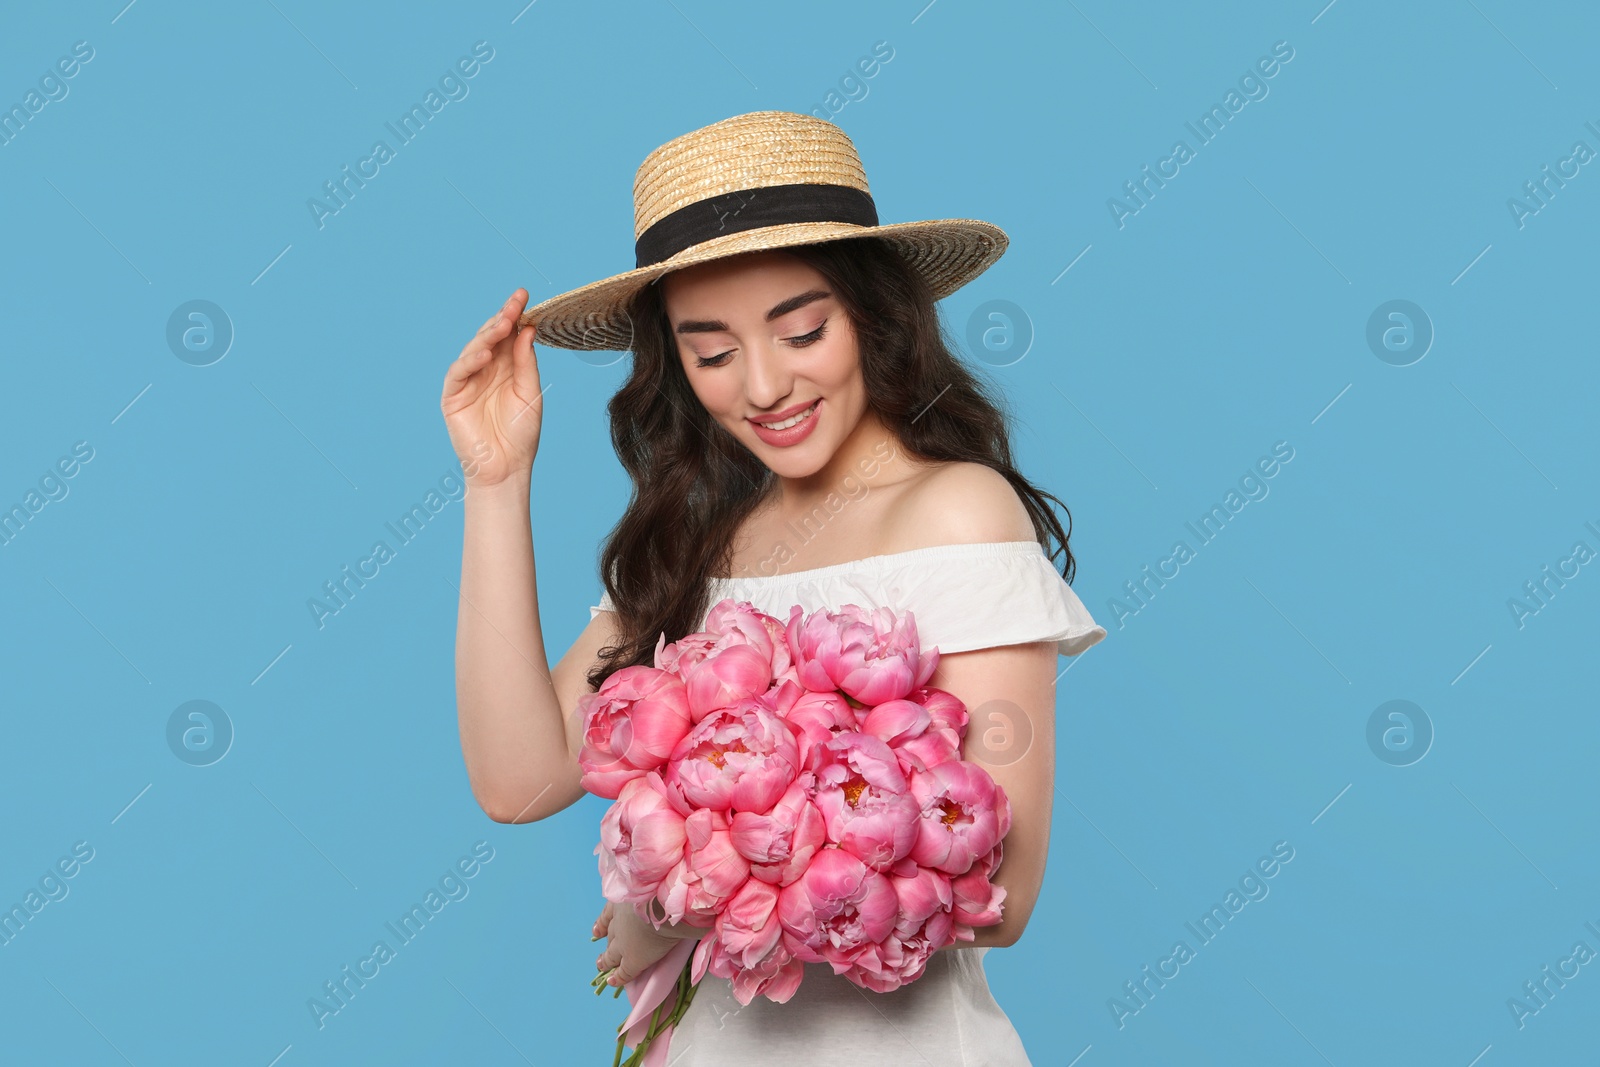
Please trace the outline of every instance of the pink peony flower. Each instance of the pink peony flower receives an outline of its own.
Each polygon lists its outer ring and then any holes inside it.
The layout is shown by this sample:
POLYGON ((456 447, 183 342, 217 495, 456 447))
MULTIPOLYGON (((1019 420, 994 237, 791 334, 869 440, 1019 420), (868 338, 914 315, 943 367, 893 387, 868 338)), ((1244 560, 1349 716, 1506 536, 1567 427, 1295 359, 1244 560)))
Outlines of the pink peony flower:
POLYGON ((917 863, 955 875, 967 873, 977 859, 990 851, 1009 830, 1011 819, 1010 805, 1001 787, 978 764, 968 761, 950 761, 909 775, 910 791, 920 810, 919 833, 910 855, 917 863))
POLYGON ((900 941, 905 956, 898 962, 897 976, 902 984, 920 976, 931 954, 954 941, 952 906, 955 895, 947 876, 930 868, 918 867, 912 876, 892 878, 900 906, 900 913, 891 937, 900 941))
POLYGON ((712 607, 706 616, 706 630, 689 634, 669 645, 663 633, 658 641, 654 663, 658 668, 683 674, 717 651, 736 645, 746 645, 756 650, 767 662, 770 676, 780 676, 791 670, 792 661, 786 641, 785 627, 782 621, 758 611, 747 601, 736 602, 728 597, 712 607))
MULTIPOLYGON (((949 729, 944 722, 935 720, 927 707, 910 699, 898 699, 856 712, 861 732, 870 734, 888 743, 894 751, 901 768, 907 774, 960 758, 960 734, 949 729)), ((915 692, 941 695, 948 698, 965 715, 964 705, 954 697, 937 690, 924 687, 915 692)), ((941 701, 937 704, 942 714, 947 713, 947 702, 941 701)))
POLYGON ((847 972, 855 955, 881 940, 892 931, 898 904, 890 879, 840 848, 820 849, 799 879, 780 890, 778 911, 783 930, 783 945, 798 959, 807 962, 828 962, 836 974, 847 972))
POLYGON ((721 649, 688 669, 683 675, 691 721, 698 723, 711 713, 766 693, 771 683, 770 660, 762 655, 760 651, 748 645, 740 644, 721 649))
POLYGON ((585 694, 578 704, 584 720, 584 738, 579 756, 582 786, 590 793, 616 800, 624 783, 662 766, 690 728, 687 694, 681 681, 672 674, 643 665, 621 668, 608 677, 597 692, 585 694))
POLYGON ((707 972, 730 979, 733 996, 745 1007, 758 995, 764 995, 774 1002, 787 1002, 798 988, 803 977, 803 963, 794 957, 780 944, 760 961, 749 968, 741 967, 733 955, 724 948, 717 933, 713 932, 699 942, 692 960, 691 981, 698 983, 707 972))
POLYGON ((988 854, 978 860, 969 871, 950 880, 953 901, 952 918, 956 925, 957 936, 964 940, 973 940, 971 927, 997 925, 1002 919, 1002 903, 1006 895, 1005 888, 990 882, 993 872, 1001 863, 1003 842, 999 842, 988 854))
POLYGON ((731 810, 767 813, 794 779, 798 770, 798 747, 792 728, 764 701, 756 697, 708 714, 685 735, 672 752, 664 777, 669 789, 676 790, 689 805, 723 811, 731 810))
POLYGON ((860 732, 872 735, 891 745, 920 735, 930 726, 932 719, 926 707, 909 699, 897 698, 860 710, 857 714, 860 732))
POLYGON ((687 835, 684 816, 671 805, 658 772, 650 771, 625 783, 617 800, 610 807, 600 823, 600 842, 595 849, 599 862, 603 893, 607 900, 619 903, 645 902, 655 895, 662 881, 683 857, 687 835))
POLYGON ((1000 922, 1006 890, 993 882, 1013 815, 1005 793, 984 768, 960 758, 970 714, 960 698, 929 685, 940 652, 920 648, 912 614, 852 605, 807 614, 796 604, 784 622, 728 597, 708 612, 705 630, 656 646, 654 666, 620 670, 582 704, 585 732, 581 761, 585 787, 616 800, 602 822, 598 853, 605 896, 657 922, 684 922, 705 931, 691 955, 681 946, 627 987, 634 1009, 622 1041, 646 1041, 645 1064, 664 1065, 670 1029, 647 1041, 641 1020, 676 986, 685 960, 695 984, 710 973, 726 979, 742 1006, 761 995, 780 1004, 794 997, 808 963, 822 963, 863 989, 887 993, 923 976, 934 952, 1000 922))
POLYGON ((800 605, 792 607, 786 633, 799 680, 809 690, 839 689, 862 704, 873 705, 902 697, 928 680, 936 669, 938 649, 920 650, 914 619, 909 612, 898 615, 884 607, 869 612, 853 603, 836 612, 823 609, 804 617, 800 605))
POLYGON ((932 729, 947 733, 952 743, 958 750, 965 736, 969 720, 968 710, 962 701, 949 692, 929 686, 924 686, 912 691, 907 698, 921 705, 929 712, 932 729))
POLYGON ((729 820, 725 813, 709 809, 698 809, 685 820, 688 852, 686 858, 691 875, 701 886, 705 895, 721 901, 731 897, 749 877, 749 863, 734 847, 729 820))
POLYGON ((814 771, 826 758, 825 743, 838 733, 845 730, 855 731, 858 727, 856 715, 843 695, 830 691, 803 691, 784 713, 784 717, 795 731, 799 740, 802 768, 814 771))
POLYGON ((849 731, 839 733, 824 745, 829 760, 817 771, 816 806, 823 816, 828 838, 875 870, 887 869, 910 852, 918 838, 921 809, 911 794, 894 752, 885 742, 868 734, 849 731))
POLYGON ((709 656, 717 646, 718 636, 701 631, 687 634, 674 642, 667 642, 664 631, 659 634, 653 657, 654 667, 680 675, 709 656))
POLYGON ((889 874, 898 902, 898 914, 895 925, 895 933, 910 934, 919 928, 930 918, 937 914, 950 911, 954 902, 950 876, 934 869, 918 865, 908 859, 898 864, 889 874))
POLYGON ((851 968, 843 976, 858 986, 880 992, 889 992, 921 976, 934 951, 953 941, 951 915, 946 911, 940 911, 931 916, 913 932, 905 936, 893 931, 881 942, 865 947, 855 955, 851 968))
POLYGON ((925 771, 942 764, 961 759, 958 745, 952 745, 944 731, 930 730, 920 735, 897 744, 893 748, 902 769, 908 776, 915 771, 925 771))
POLYGON ((767 691, 775 679, 793 676, 792 658, 787 645, 785 628, 779 620, 756 610, 748 601, 736 602, 726 597, 708 612, 706 630, 689 634, 670 645, 661 634, 655 653, 656 667, 680 675, 687 688, 691 718, 696 723, 711 712, 767 691))
POLYGON ((723 949, 743 968, 754 968, 781 945, 781 925, 777 916, 779 893, 778 887, 752 878, 746 881, 718 915, 714 928, 723 949))
POLYGON ((730 819, 732 841, 736 849, 749 861, 751 877, 780 886, 787 885, 799 877, 817 849, 822 847, 826 839, 823 816, 811 799, 815 778, 808 772, 801 772, 768 814, 736 811, 730 819))
POLYGON ((655 895, 668 921, 710 928, 720 911, 749 878, 750 864, 734 849, 728 817, 724 812, 698 807, 684 820, 685 846, 678 861, 663 878, 655 895))
POLYGON ((906 858, 888 875, 897 897, 898 910, 893 929, 881 942, 856 956, 853 968, 844 976, 857 985, 880 992, 888 992, 920 977, 933 953, 955 941, 952 913, 953 894, 948 876, 931 868, 921 867, 906 858))
POLYGON ((783 621, 759 611, 748 601, 735 601, 731 598, 725 598, 709 610, 706 622, 706 630, 730 642, 741 640, 769 655, 773 676, 780 676, 791 670, 792 660, 786 641, 786 627, 783 621))

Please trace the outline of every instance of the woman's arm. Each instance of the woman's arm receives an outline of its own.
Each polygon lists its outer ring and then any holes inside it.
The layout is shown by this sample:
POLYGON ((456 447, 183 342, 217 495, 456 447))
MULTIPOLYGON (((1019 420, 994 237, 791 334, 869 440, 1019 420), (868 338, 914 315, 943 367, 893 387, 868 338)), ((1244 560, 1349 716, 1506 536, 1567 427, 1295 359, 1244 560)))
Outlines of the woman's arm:
POLYGON ((497 822, 517 823, 537 821, 569 806, 583 795, 576 756, 582 737, 575 713, 578 698, 589 689, 584 674, 594 662, 599 647, 612 638, 613 613, 602 612, 591 621, 553 673, 548 666, 538 609, 535 558, 531 535, 529 482, 515 477, 492 487, 470 489, 465 498, 464 535, 456 650, 457 704, 462 749, 474 795, 485 812, 497 822))
POLYGON ((962 758, 974 761, 990 774, 1006 793, 1012 812, 1012 826, 1002 844, 1002 861, 990 880, 1006 889, 1000 925, 975 928, 975 941, 956 941, 952 947, 1011 946, 1020 938, 1040 894, 1047 857, 1054 787, 1054 715, 1057 650, 1054 642, 1035 642, 941 656, 930 685, 953 694, 967 705, 970 718, 962 758))
MULTIPOLYGON (((1055 642, 1032 642, 942 655, 929 684, 961 698, 970 716, 962 757, 978 764, 1001 786, 1009 799, 1013 820, 1002 847, 1003 860, 990 879, 1006 889, 1000 925, 975 928, 975 942, 959 941, 955 946, 1010 946, 1020 937, 1034 907, 1042 885, 1049 840, 1055 775, 1055 680, 1060 667, 1055 642)), ((1020 497, 1001 474, 978 463, 951 463, 935 471, 903 505, 896 531, 910 544, 1022 541, 1035 538, 1032 520, 1020 497)))
POLYGON ((539 618, 530 517, 530 478, 542 423, 542 394, 533 344, 535 328, 515 326, 529 295, 520 287, 478 330, 446 372, 440 404, 450 438, 462 465, 466 485, 462 568, 456 650, 458 720, 464 757, 475 798, 490 816, 500 822, 534 822, 568 806, 582 795, 576 758, 581 726, 571 719, 599 647, 611 640, 612 613, 599 614, 552 673, 549 667, 539 618))

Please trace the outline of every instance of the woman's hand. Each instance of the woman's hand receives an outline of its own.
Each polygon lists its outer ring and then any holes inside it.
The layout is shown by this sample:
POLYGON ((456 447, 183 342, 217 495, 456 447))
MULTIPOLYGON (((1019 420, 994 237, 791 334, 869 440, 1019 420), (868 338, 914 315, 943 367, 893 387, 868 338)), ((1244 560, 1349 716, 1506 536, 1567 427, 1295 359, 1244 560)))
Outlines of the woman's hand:
POLYGON ((607 937, 607 947, 597 960, 597 971, 602 972, 615 968, 607 981, 608 985, 621 986, 637 977, 651 965, 666 955, 682 936, 701 936, 707 931, 681 925, 664 927, 659 931, 637 913, 631 905, 616 905, 607 902, 594 926, 595 938, 607 937))
POLYGON ((515 477, 529 477, 542 426, 542 391, 532 345, 534 326, 517 328, 516 323, 527 303, 528 292, 519 287, 468 343, 446 373, 440 403, 451 442, 462 464, 467 485, 484 489, 515 477))

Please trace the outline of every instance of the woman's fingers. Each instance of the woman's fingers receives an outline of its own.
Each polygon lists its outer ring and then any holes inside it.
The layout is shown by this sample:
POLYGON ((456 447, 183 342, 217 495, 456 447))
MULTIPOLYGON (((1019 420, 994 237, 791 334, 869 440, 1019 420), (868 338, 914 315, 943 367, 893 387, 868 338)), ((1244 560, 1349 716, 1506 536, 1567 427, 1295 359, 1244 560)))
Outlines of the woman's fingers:
POLYGON ((493 324, 498 317, 517 314, 526 298, 526 291, 519 287, 506 299, 498 310, 485 324, 485 328, 493 324))
POLYGON ((443 394, 446 399, 462 391, 477 373, 493 366, 496 356, 515 328, 515 322, 527 300, 526 290, 519 287, 510 295, 502 306, 484 322, 473 339, 466 344, 447 370, 443 394))
POLYGON ((517 293, 523 291, 519 289, 512 294, 493 315, 488 318, 480 329, 480 333, 488 329, 510 312, 514 313, 513 309, 517 299, 517 293))
POLYGON ((603 907, 594 925, 595 938, 607 937, 607 946, 597 959, 597 969, 602 971, 618 962, 620 955, 618 939, 612 936, 612 928, 613 904, 609 900, 603 907))
POLYGON ((636 972, 629 964, 620 951, 614 952, 608 948, 598 961, 597 972, 612 971, 607 980, 608 984, 615 986, 625 984, 636 977, 636 972))
POLYGON ((607 901, 595 923, 596 936, 607 936, 607 946, 597 959, 597 972, 613 971, 607 978, 607 984, 614 986, 623 986, 636 976, 636 970, 627 964, 622 944, 624 929, 613 922, 616 915, 614 903, 607 901))
POLYGON ((493 351, 506 336, 514 319, 503 310, 494 315, 463 348, 462 355, 467 355, 476 350, 493 351))
POLYGON ((473 350, 481 347, 492 348, 511 333, 515 322, 527 298, 526 290, 519 287, 494 314, 489 317, 479 329, 473 339, 464 346, 461 355, 465 356, 473 350))
POLYGON ((442 389, 440 403, 444 413, 448 416, 463 408, 470 406, 479 390, 471 389, 472 379, 483 359, 472 361, 468 355, 462 355, 448 367, 442 389))
POLYGON ((530 402, 540 394, 539 376, 533 349, 533 343, 536 327, 531 324, 521 328, 514 342, 512 365, 513 385, 514 391, 526 402, 530 402))
POLYGON ((483 395, 494 379, 494 362, 489 351, 482 349, 465 353, 452 362, 447 371, 441 393, 441 407, 447 416, 452 415, 473 405, 483 395))
POLYGON ((489 350, 483 347, 473 348, 469 347, 448 367, 446 378, 446 394, 455 391, 451 386, 458 389, 475 373, 485 365, 490 354, 489 350))
POLYGON ((518 328, 517 323, 525 298, 525 290, 518 288, 497 313, 495 319, 483 335, 483 339, 494 347, 497 355, 504 354, 509 355, 514 345, 518 328))
POLYGON ((449 395, 459 390, 472 376, 491 364, 494 353, 493 345, 509 321, 498 311, 495 317, 480 330, 478 335, 463 348, 457 358, 447 370, 445 394, 449 395))

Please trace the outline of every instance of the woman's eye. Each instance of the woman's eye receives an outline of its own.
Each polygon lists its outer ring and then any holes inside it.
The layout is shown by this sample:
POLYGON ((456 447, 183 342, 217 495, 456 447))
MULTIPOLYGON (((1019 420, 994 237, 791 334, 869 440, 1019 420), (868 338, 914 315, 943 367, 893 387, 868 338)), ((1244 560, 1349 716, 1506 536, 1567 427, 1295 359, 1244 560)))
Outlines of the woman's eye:
POLYGON ((802 348, 820 340, 825 334, 827 322, 825 321, 810 333, 797 337, 788 339, 790 343, 802 348))
MULTIPOLYGON (((825 336, 827 324, 825 321, 814 330, 806 334, 786 339, 789 343, 797 347, 806 347, 819 341, 825 336)), ((723 365, 733 353, 731 350, 711 357, 697 357, 696 363, 697 367, 713 367, 723 365)))

